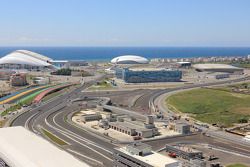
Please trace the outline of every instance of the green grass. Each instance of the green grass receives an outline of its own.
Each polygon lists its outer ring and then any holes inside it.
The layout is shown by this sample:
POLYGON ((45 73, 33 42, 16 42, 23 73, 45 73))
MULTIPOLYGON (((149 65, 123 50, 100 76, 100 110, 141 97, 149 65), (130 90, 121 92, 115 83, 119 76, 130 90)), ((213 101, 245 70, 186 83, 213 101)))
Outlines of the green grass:
POLYGON ((18 101, 18 103, 29 105, 30 105, 36 96, 42 92, 48 88, 44 89, 43 89, 31 94, 27 96, 26 96, 18 101))
POLYGON ((1 120, 0 123, 0 127, 1 129, 4 125, 6 121, 7 120, 1 120))
POLYGON ((250 61, 242 61, 244 62, 239 62, 231 63, 234 65, 241 68, 250 68, 250 61))
MULTIPOLYGON (((57 91, 55 92, 47 95, 41 100, 44 102, 49 100, 52 99, 52 98, 57 96, 61 94, 63 92, 59 91, 57 91)), ((65 89, 64 88, 64 90, 65 90, 65 89)))
POLYGON ((248 166, 241 164, 232 164, 230 165, 225 166, 227 167, 248 167, 248 166))
POLYGON ((43 134, 45 135, 51 140, 57 144, 62 146, 67 145, 69 145, 67 143, 53 134, 45 129, 41 128, 43 129, 41 129, 43 134))
POLYGON ((113 88, 110 82, 106 80, 104 80, 98 83, 99 84, 94 85, 89 88, 91 90, 102 90, 109 89, 113 88))
POLYGON ((203 122, 212 123, 210 124, 216 123, 227 127, 239 122, 243 119, 250 119, 250 95, 245 95, 237 93, 233 93, 223 90, 215 89, 210 89, 200 88, 202 89, 197 89, 183 92, 175 94, 166 99, 166 101, 170 108, 177 112, 190 113, 194 118, 203 122))
POLYGON ((10 107, 1 113, 1 116, 4 116, 11 112, 13 112, 19 109, 22 109, 20 108, 24 105, 30 105, 35 97, 40 93, 46 89, 47 89, 46 87, 45 89, 39 90, 22 98, 19 100, 18 100, 16 104, 10 107))
POLYGON ((17 103, 19 104, 16 104, 10 107, 1 113, 1 117, 2 116, 8 115, 7 114, 18 110, 22 108, 22 104, 21 103, 17 103))

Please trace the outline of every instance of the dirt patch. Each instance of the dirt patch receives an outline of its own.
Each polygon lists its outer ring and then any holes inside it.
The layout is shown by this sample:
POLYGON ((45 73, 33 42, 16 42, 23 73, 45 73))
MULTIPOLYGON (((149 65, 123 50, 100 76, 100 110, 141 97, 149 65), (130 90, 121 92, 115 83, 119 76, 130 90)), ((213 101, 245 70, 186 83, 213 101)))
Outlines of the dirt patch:
POLYGON ((250 115, 250 107, 237 107, 233 109, 233 112, 245 115, 250 115))

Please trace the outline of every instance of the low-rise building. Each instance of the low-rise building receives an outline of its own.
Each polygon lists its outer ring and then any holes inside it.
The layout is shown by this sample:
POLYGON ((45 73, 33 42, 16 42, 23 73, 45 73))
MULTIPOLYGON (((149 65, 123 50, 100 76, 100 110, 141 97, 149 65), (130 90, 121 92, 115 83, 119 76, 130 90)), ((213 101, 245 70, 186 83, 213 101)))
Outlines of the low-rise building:
POLYGON ((81 120, 84 122, 92 121, 101 120, 102 119, 102 115, 98 112, 85 111, 83 115, 81 115, 81 120))
POLYGON ((182 62, 177 62, 176 65, 180 68, 190 68, 191 66, 191 62, 187 62, 181 61, 182 62))
POLYGON ((12 75, 16 72, 9 70, 0 70, 0 80, 10 80, 11 75, 12 75))
POLYGON ((39 85, 44 85, 49 84, 50 80, 49 78, 45 77, 36 77, 33 79, 33 83, 39 85))
POLYGON ((151 146, 141 143, 135 143, 128 145, 125 147, 119 148, 115 148, 114 150, 113 157, 113 161, 114 167, 163 167, 180 167, 181 163, 178 161, 169 157, 160 154, 153 151, 152 152, 151 146))
POLYGON ((199 72, 205 71, 210 72, 222 72, 231 73, 238 74, 242 74, 244 73, 244 69, 243 68, 239 68, 231 65, 225 64, 196 64, 192 66, 194 67, 193 68, 197 70, 199 72))
POLYGON ((186 123, 178 123, 178 121, 175 125, 175 131, 181 134, 185 134, 183 135, 187 134, 190 134, 190 125, 186 123))
POLYGON ((152 118, 151 117, 153 116, 147 116, 151 118, 147 118, 146 122, 141 122, 134 119, 128 118, 118 118, 117 121, 113 122, 109 122, 109 128, 110 128, 119 132, 124 133, 131 136, 137 136, 145 138, 149 138, 158 135, 158 130, 155 126, 152 118))
POLYGON ((230 73, 216 72, 215 73, 211 73, 205 74, 205 76, 203 77, 214 79, 221 79, 230 78, 230 73))
POLYGON ((113 161, 114 167, 163 167, 180 167, 181 163, 178 161, 169 157, 160 154, 153 151, 152 152, 151 146, 141 143, 135 143, 128 145, 125 147, 119 148, 115 148, 114 150, 113 157, 113 161))
POLYGON ((21 73, 17 73, 12 75, 11 74, 10 80, 10 84, 13 86, 24 86, 28 84, 27 82, 26 75, 27 74, 21 73))
POLYGON ((75 67, 82 66, 86 66, 89 64, 85 61, 83 60, 52 60, 51 63, 58 68, 66 68, 75 67))

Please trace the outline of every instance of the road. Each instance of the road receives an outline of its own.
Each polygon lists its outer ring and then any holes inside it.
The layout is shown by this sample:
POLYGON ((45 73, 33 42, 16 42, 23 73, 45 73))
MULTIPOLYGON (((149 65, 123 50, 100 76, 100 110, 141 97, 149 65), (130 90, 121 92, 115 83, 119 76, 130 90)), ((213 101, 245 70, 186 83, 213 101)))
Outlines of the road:
MULTIPOLYGON (((207 134, 209 136, 222 139, 227 141, 231 141, 232 143, 236 143, 240 144, 244 146, 249 146, 250 148, 250 142, 244 141, 241 136, 236 135, 228 133, 224 131, 219 130, 215 130, 201 126, 197 125, 194 125, 197 127, 207 134)), ((166 97, 175 93, 192 89, 197 88, 199 88, 197 87, 190 86, 182 89, 166 91, 167 92, 163 93, 157 97, 156 97, 152 103, 157 106, 160 111, 164 111, 170 116, 174 115, 175 113, 169 110, 165 104, 165 101, 166 97)), ((238 79, 230 82, 230 84, 238 82, 244 81, 247 79, 249 79, 249 77, 242 79, 238 79)), ((220 85, 224 85, 229 83, 228 82, 221 82, 220 85)), ((203 86, 205 86, 204 84, 199 87, 205 87, 203 86)), ((206 85, 207 86, 213 86, 214 84, 212 85, 206 85)))
MULTIPOLYGON (((89 82, 79 88, 75 89, 60 96, 56 97, 50 101, 46 103, 41 103, 40 106, 34 108, 29 111, 22 114, 13 121, 12 126, 23 126, 37 134, 44 137, 41 133, 41 127, 51 132, 58 137, 69 144, 64 146, 59 146, 80 159, 92 166, 112 166, 112 152, 113 148, 118 146, 109 141, 97 135, 92 133, 85 130, 80 129, 73 125, 68 123, 66 120, 67 115, 75 111, 79 110, 77 103, 72 103, 72 100, 89 94, 82 91, 97 81, 92 81, 94 82, 89 82)), ((173 89, 160 90, 152 91, 152 93, 146 91, 146 95, 137 101, 135 105, 138 105, 138 103, 147 104, 147 106, 149 102, 154 102, 155 98, 160 95, 167 92, 184 89, 205 86, 212 86, 218 84, 222 84, 234 82, 240 82, 246 79, 238 79, 234 81, 226 81, 218 83, 213 83, 197 85, 186 86, 173 89)), ((169 139, 164 139, 160 141, 153 141, 149 142, 149 144, 158 146, 158 144, 164 145, 169 142, 169 139)), ((120 92, 120 94, 128 94, 131 92, 120 92)), ((112 96, 111 91, 105 95, 112 96)), ((115 94, 119 96, 119 92, 115 94)), ((102 96, 100 93, 98 96, 102 96)), ((192 141, 192 135, 190 138, 192 141)))
POLYGON ((61 147, 70 153, 74 155, 85 162, 90 164, 92 166, 112 166, 112 148, 116 147, 116 146, 86 131, 76 128, 76 127, 65 122, 65 117, 70 113, 76 111, 79 107, 76 102, 75 105, 69 101, 82 95, 81 91, 87 87, 92 83, 86 85, 76 89, 61 96, 57 97, 50 102, 41 105, 29 111, 24 113, 18 117, 13 121, 12 126, 23 126, 35 133, 42 136, 41 133, 41 128, 45 129, 51 132, 56 136, 65 141, 68 145, 61 147))

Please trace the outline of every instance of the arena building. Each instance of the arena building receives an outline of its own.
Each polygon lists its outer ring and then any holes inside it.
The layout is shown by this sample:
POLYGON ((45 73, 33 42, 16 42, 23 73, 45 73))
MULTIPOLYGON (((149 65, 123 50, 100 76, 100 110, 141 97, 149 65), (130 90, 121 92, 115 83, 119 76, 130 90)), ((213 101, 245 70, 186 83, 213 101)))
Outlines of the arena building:
POLYGON ((243 68, 239 68, 231 65, 225 64, 197 64, 193 65, 193 68, 197 71, 202 72, 206 71, 211 72, 225 72, 229 73, 242 74, 244 73, 244 69, 243 68))
POLYGON ((120 56, 112 59, 111 62, 111 63, 116 64, 148 64, 149 62, 149 60, 143 57, 134 55, 123 55, 125 56, 120 56))
POLYGON ((123 80, 128 83, 138 83, 157 82, 177 82, 181 80, 182 76, 182 72, 178 70, 169 69, 161 68, 126 68, 122 69, 118 68, 116 70, 116 77, 123 80))
POLYGON ((50 63, 52 60, 52 59, 37 53, 32 52, 27 50, 17 50, 13 52, 12 52, 1 58, 0 59, 0 69, 9 69, 13 70, 18 69, 37 70, 41 70, 49 68, 53 68, 52 64, 50 63))
POLYGON ((9 167, 70 167, 68 166, 75 167, 90 167, 87 164, 79 160, 72 155, 65 151, 54 145, 50 142, 22 127, 9 127, 7 128, 0 128, 0 166, 9 167))

